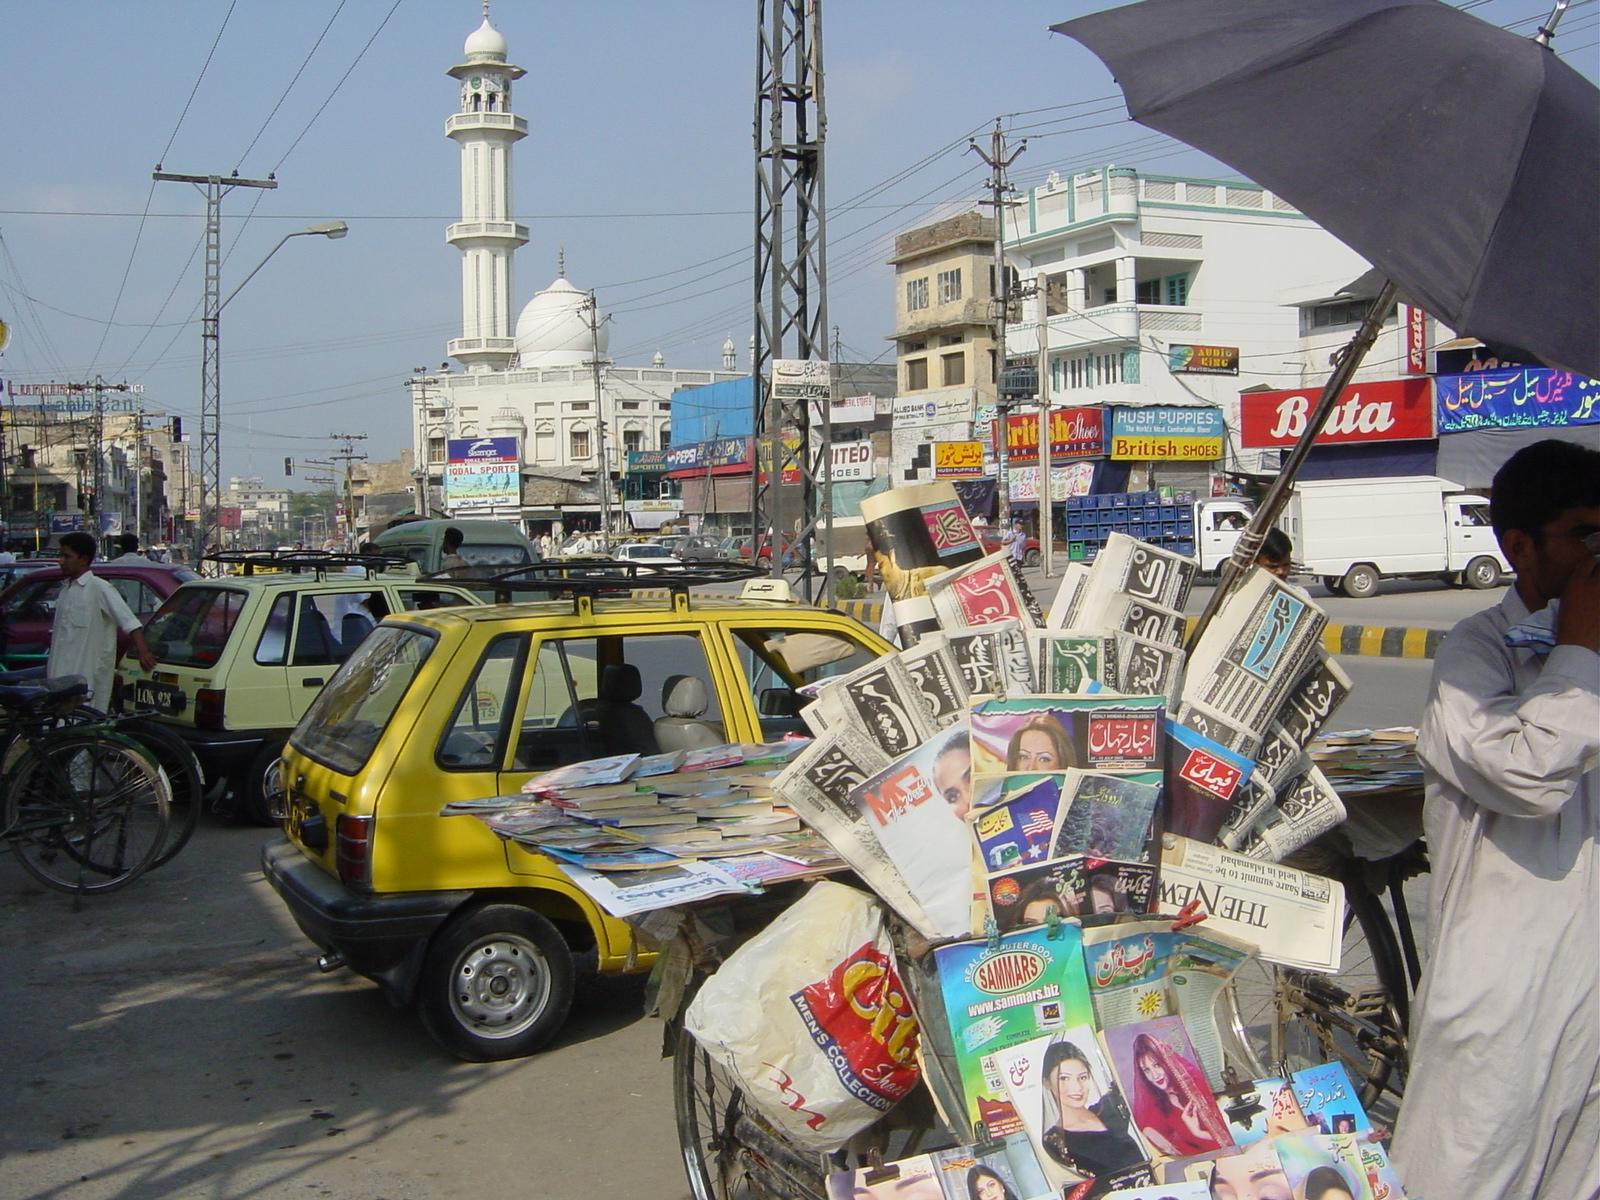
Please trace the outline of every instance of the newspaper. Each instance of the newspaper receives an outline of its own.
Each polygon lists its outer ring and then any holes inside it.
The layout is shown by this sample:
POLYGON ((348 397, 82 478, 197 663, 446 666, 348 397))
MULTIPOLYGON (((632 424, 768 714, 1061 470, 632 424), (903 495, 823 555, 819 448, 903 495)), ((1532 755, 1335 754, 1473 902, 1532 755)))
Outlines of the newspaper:
POLYGON ((994 627, 981 628, 951 628, 944 631, 944 636, 968 697, 1003 694, 1005 687, 1004 671, 999 634, 994 627))
POLYGON ((1181 611, 1187 601, 1198 567, 1193 559, 1178 555, 1120 533, 1111 533, 1090 569, 1087 583, 1073 614, 1080 624, 1094 627, 1106 624, 1103 614, 1114 596, 1121 595, 1145 601, 1164 608, 1181 611))
POLYGON ((1311 666, 1292 687, 1276 714, 1277 722, 1287 736, 1302 747, 1307 746, 1353 689, 1353 682, 1337 661, 1320 648, 1311 666))
POLYGON ((889 764, 890 758, 856 730, 847 727, 828 731, 817 738, 776 779, 773 790, 891 907, 920 930, 930 924, 927 916, 913 898, 902 876, 868 825, 861 810, 851 797, 854 791, 889 764))
POLYGON ((889 758, 903 754, 933 735, 935 728, 917 689, 897 654, 888 654, 819 688, 816 700, 801 713, 814 733, 830 732, 844 725, 862 732, 889 758))
POLYGON ((1262 862, 1193 840, 1169 836, 1163 843, 1158 912, 1176 914, 1189 902, 1198 900, 1206 913, 1207 928, 1258 946, 1260 958, 1280 965, 1322 972, 1336 972, 1339 968, 1345 908, 1343 889, 1334 881, 1277 863, 1262 862))
POLYGON ((952 568, 925 580, 926 591, 940 625, 944 628, 988 625, 1002 620, 1016 620, 1027 626, 1035 624, 1034 618, 1018 586, 1006 553, 1001 551, 970 563, 952 568))
POLYGON ((935 729, 943 730, 964 717, 969 693, 951 650, 948 639, 943 633, 926 635, 912 648, 900 653, 899 658, 935 729))
MULTIPOLYGON (((1178 723, 1231 750, 1249 757, 1254 756, 1262 740, 1261 735, 1243 727, 1233 720, 1200 703, 1186 699, 1179 704, 1175 718, 1178 723)), ((1192 654, 1189 659, 1191 676, 1194 669, 1192 654)))
POLYGON ((1104 682, 1123 694, 1176 696, 1181 683, 1185 657, 1184 651, 1176 645, 1120 631, 1116 636, 1117 651, 1113 678, 1104 682))
POLYGON ((1076 627, 1073 619, 1079 600, 1088 581, 1091 568, 1086 564, 1079 562, 1071 562, 1064 569, 1060 583, 1044 623, 1046 628, 1052 630, 1063 630, 1076 627))
MULTIPOLYGON (((1221 608, 1199 642, 1190 652, 1183 699, 1250 733, 1259 745, 1283 702, 1321 654, 1320 637, 1328 618, 1303 593, 1287 586, 1265 571, 1253 572, 1221 608)), ((1228 742, 1211 731, 1202 730, 1215 740, 1228 742)))
POLYGON ((939 624, 926 591, 925 580, 950 568, 982 558, 983 550, 952 484, 947 481, 893 489, 861 500, 860 511, 865 523, 868 548, 889 599, 893 600, 895 617, 903 646, 911 646, 925 634, 937 631, 939 624))
POLYGON ((1085 614, 1084 618, 1096 627, 1133 635, 1177 647, 1182 646, 1186 625, 1186 618, 1181 612, 1126 593, 1117 593, 1107 599, 1100 609, 1098 619, 1085 614))
POLYGON ((1256 827, 1272 809, 1276 799, 1276 791, 1258 769, 1249 776, 1235 793, 1231 809, 1216 837, 1218 843, 1229 850, 1240 851, 1250 840, 1256 827))
POLYGON ((1347 813, 1335 789, 1319 768, 1313 766, 1286 789, 1273 809, 1256 826, 1242 852, 1248 857, 1276 862, 1342 823, 1347 813))
POLYGON ((1292 780, 1306 771, 1312 763, 1310 757, 1303 748, 1303 744, 1280 723, 1273 721, 1256 754, 1256 763, 1264 778, 1274 792, 1280 791, 1292 780))
POLYGON ((1035 679, 1041 693, 1060 695, 1084 693, 1095 683, 1117 691, 1119 639, 1112 635, 1080 630, 1045 630, 1031 632, 1028 636, 1033 648, 1035 679))
POLYGON ((741 893, 749 890, 725 871, 712 864, 689 860, 678 861, 668 866, 617 873, 602 873, 557 860, 551 860, 574 884, 612 916, 626 918, 643 912, 675 906, 715 896, 741 893))
POLYGON ((1007 694, 1029 694, 1037 691, 1034 677, 1032 649, 1027 634, 1021 622, 1009 620, 997 623, 995 628, 1002 672, 1002 682, 1007 694))

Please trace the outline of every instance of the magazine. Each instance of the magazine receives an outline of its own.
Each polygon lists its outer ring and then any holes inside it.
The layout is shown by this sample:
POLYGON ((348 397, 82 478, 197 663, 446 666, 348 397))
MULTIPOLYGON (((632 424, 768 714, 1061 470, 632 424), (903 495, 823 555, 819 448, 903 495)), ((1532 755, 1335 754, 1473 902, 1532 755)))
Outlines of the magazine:
POLYGON ((1383 1147, 1379 1144, 1354 1135, 1326 1135, 1302 1133, 1277 1139, 1272 1144, 1281 1162, 1294 1196, 1340 1197, 1346 1194, 1354 1200, 1404 1200, 1405 1193, 1383 1147))
POLYGON ((1234 807, 1236 795, 1253 770, 1251 761, 1179 723, 1169 721, 1165 723, 1166 743, 1164 785, 1166 798, 1164 831, 1203 842, 1213 842, 1234 807))
POLYGON ((1371 1122, 1342 1062, 1330 1062, 1296 1071, 1290 1076, 1296 1100, 1309 1128, 1324 1134, 1364 1134, 1372 1129, 1371 1122))
POLYGON ((1155 861, 1152 824, 1161 792, 1159 773, 1114 774, 1101 772, 1070 772, 1064 788, 1069 803, 1059 819, 1051 854, 1052 858, 1076 854, 1135 862, 1155 861))
POLYGON ((1284 1134, 1302 1132, 1310 1128, 1296 1102, 1292 1086, 1282 1077, 1253 1080, 1247 1088, 1218 1096, 1219 1105, 1228 1121, 1230 1132, 1236 1145, 1243 1149, 1263 1140, 1284 1134))
POLYGON ((1138 1023, 1106 1028, 1103 1033, 1116 1079, 1129 1101, 1135 1127, 1153 1153, 1175 1157, 1205 1153, 1233 1146, 1226 1122, 1219 1110, 1182 1020, 1173 1015, 1138 1023))
POLYGON ((619 784, 632 774, 641 755, 633 753, 588 760, 558 767, 535 776, 524 783, 521 789, 524 793, 543 794, 564 789, 619 784))
POLYGON ((970 749, 965 727, 937 736, 898 758, 853 789, 850 797, 864 815, 868 831, 875 836, 918 905, 928 924, 917 923, 918 932, 931 939, 968 936, 972 931, 971 840, 964 818, 971 803, 970 749))
POLYGON ((1008 931, 1037 920, 1151 911, 1156 898, 1156 869, 1155 865, 1073 855, 1033 865, 989 873, 984 898, 986 909, 975 911, 975 925, 984 914, 993 919, 1000 931, 1008 931))
MULTIPOLYGON (((945 1200, 990 1200, 996 1193, 981 1186, 986 1181, 997 1181, 1002 1189, 998 1194, 998 1200, 1054 1200, 1055 1193, 1049 1184, 1026 1137, 1017 1133, 995 1144, 988 1144, 980 1149, 963 1147, 935 1152, 931 1155, 945 1200)), ((901 1192, 894 1200, 915 1200, 901 1192)))
POLYGON ((1158 697, 1132 697, 1104 692, 1090 696, 1028 696, 980 701, 972 706, 971 727, 973 774, 990 775, 1013 771, 1058 771, 1070 768, 1151 770, 1161 768, 1162 700, 1158 697))
POLYGON ((1200 901, 1210 929, 1257 946, 1261 959, 1281 965, 1328 973, 1338 972, 1345 910, 1344 889, 1328 879, 1277 863, 1263 862, 1185 838, 1172 837, 1163 842, 1159 912, 1174 915, 1192 901, 1200 901))
POLYGON ((964 1139, 1008 1136, 1025 1130, 1012 1104, 996 1061, 997 1053, 1059 1031, 1090 1024, 1092 1013, 1084 971, 1080 928, 1066 924, 1049 929, 1034 926, 1005 935, 992 945, 987 939, 948 944, 933 950, 933 962, 956 1061, 967 1121, 964 1139))
POLYGON ((1056 1186, 1097 1177, 1147 1161, 1149 1153, 1134 1130, 1128 1107, 1106 1063, 1093 1028, 1087 1024, 1068 1028, 998 1053, 995 1058, 1014 1111, 1021 1120, 1047 1177, 1056 1186))
POLYGON ((938 482, 894 489, 864 498, 860 505, 870 552, 893 608, 903 646, 910 648, 925 634, 938 632, 939 624, 925 586, 927 578, 983 557, 983 550, 952 483, 938 482))
POLYGON ((1172 931, 1170 919, 1121 922, 1084 930, 1084 948, 1087 977, 1097 1024, 1100 1028, 1138 1022, 1174 1013, 1166 984, 1173 946, 1179 935, 1172 931))
POLYGON ((1273 1141, 1263 1141, 1241 1151, 1211 1156, 1207 1159, 1184 1164, 1183 1170, 1187 1179, 1207 1186, 1209 1197, 1280 1197, 1291 1200, 1295 1197, 1273 1141))

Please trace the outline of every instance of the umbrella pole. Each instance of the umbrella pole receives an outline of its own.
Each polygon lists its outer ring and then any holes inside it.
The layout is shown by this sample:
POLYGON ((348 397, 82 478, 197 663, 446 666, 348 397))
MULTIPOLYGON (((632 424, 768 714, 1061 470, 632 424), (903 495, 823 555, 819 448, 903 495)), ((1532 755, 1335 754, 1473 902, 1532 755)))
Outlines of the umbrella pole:
POLYGON ((1264 538, 1286 506, 1298 471, 1330 416, 1335 403, 1378 336, 1389 307, 1396 301, 1397 286, 1387 280, 1370 306, 1356 334, 1339 355, 1338 360, 1303 431, 1281 467, 1279 473, 1224 566, 1217 586, 1185 644, 1192 650, 1234 588, 1252 568, 1264 538))

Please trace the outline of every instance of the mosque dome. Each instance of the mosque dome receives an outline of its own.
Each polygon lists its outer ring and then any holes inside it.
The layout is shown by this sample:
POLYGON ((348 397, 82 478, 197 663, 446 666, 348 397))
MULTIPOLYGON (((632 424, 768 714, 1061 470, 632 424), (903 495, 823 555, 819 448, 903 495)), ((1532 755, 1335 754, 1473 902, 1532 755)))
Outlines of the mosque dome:
MULTIPOLYGON (((516 348, 521 367, 550 367, 583 365, 589 363, 595 348, 595 334, 591 332, 587 293, 576 288, 562 275, 533 297, 518 316, 515 331, 516 348)), ((597 312, 599 353, 602 357, 608 349, 608 326, 597 312)))
POLYGON ((507 40, 492 26, 486 14, 481 25, 465 40, 464 51, 467 62, 490 60, 504 62, 508 52, 507 40))

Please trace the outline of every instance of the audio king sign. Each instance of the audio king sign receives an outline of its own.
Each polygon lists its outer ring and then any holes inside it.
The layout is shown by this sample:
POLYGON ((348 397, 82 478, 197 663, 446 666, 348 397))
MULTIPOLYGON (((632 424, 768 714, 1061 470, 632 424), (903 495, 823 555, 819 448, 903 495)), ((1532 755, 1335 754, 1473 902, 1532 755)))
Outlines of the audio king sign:
MULTIPOLYGON (((1431 379, 1419 378, 1352 384, 1342 392, 1315 444, 1351 444, 1430 439, 1435 437, 1435 412, 1431 379)), ((1321 389, 1306 389, 1241 393, 1241 447, 1248 449, 1290 447, 1301 437, 1321 389)))

